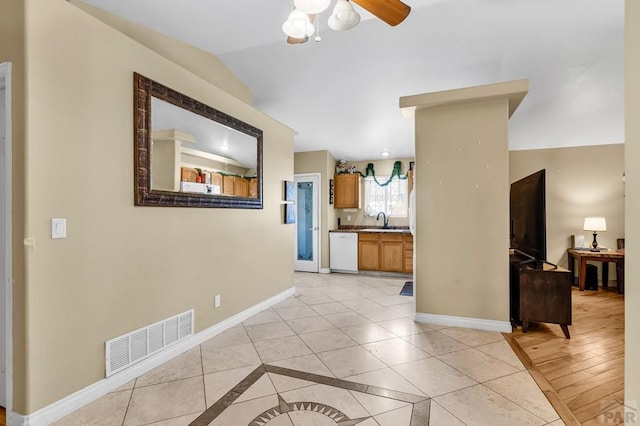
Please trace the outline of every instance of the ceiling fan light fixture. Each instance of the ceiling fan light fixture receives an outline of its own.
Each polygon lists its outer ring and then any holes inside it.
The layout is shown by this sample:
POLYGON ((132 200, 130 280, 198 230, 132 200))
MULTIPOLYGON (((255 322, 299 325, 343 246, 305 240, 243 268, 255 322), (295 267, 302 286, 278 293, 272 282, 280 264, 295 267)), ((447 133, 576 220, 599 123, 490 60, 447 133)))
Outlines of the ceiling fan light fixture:
POLYGON ((330 0, 294 0, 294 4, 297 9, 308 14, 317 14, 327 9, 330 4, 330 0))
POLYGON ((335 31, 341 31, 348 30, 356 26, 360 21, 360 16, 354 9, 348 0, 337 0, 336 6, 334 7, 333 12, 328 21, 328 26, 335 31))
POLYGON ((312 35, 315 29, 308 16, 305 12, 295 9, 289 14, 287 21, 283 24, 282 29, 287 36, 298 39, 303 39, 312 35))

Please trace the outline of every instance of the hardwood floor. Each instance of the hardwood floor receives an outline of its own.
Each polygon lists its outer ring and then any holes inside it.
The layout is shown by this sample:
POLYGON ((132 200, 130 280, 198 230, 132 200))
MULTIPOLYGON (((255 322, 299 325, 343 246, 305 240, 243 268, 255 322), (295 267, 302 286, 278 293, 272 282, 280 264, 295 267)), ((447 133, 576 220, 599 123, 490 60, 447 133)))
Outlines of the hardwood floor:
POLYGON ((567 425, 623 424, 624 378, 624 297, 615 293, 601 290, 579 292, 575 286, 572 293, 573 313, 573 324, 570 328, 571 339, 565 339, 559 326, 555 324, 539 324, 524 334, 519 327, 510 335, 504 335, 520 357, 567 425))

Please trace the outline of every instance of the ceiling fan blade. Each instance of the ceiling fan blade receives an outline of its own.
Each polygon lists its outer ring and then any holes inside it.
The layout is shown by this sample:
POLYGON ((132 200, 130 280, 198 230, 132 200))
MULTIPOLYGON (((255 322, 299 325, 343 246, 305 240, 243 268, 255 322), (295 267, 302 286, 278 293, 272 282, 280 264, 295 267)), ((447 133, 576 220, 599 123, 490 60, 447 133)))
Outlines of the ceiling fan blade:
MULTIPOLYGON (((309 40, 309 36, 302 38, 296 38, 288 36, 287 39, 287 43, 290 44, 301 44, 305 43, 309 40)), ((309 19, 312 24, 314 23, 316 14, 309 14, 309 19)))
POLYGON ((402 22, 409 14, 411 10, 411 7, 399 0, 351 0, 391 26, 395 26, 402 22))

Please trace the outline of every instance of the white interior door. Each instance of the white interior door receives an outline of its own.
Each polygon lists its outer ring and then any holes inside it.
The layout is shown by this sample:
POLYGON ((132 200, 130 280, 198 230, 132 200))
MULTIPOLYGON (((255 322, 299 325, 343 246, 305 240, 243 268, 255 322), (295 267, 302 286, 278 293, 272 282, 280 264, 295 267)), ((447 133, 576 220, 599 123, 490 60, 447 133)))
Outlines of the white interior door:
POLYGON ((319 241, 320 205, 320 173, 312 174, 299 174, 294 176, 296 188, 296 234, 295 243, 296 247, 294 251, 295 255, 294 268, 297 271, 314 272, 319 272, 319 264, 320 250, 319 241))

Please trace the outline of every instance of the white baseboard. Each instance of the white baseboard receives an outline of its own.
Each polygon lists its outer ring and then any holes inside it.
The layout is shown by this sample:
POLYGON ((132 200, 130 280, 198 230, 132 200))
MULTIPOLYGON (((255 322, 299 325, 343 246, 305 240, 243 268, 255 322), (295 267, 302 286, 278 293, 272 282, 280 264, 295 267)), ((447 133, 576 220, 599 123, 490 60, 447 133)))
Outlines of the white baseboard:
POLYGON ((512 324, 508 321, 502 321, 452 316, 416 312, 415 319, 416 322, 427 323, 450 326, 476 329, 508 333, 512 333, 512 324))
POLYGON ((194 335, 184 339, 154 355, 108 378, 103 379, 90 385, 85 388, 70 395, 26 416, 15 413, 8 413, 8 426, 45 426, 69 414, 87 404, 112 391, 194 347, 224 331, 240 323, 263 310, 268 308, 294 295, 296 287, 292 287, 210 327, 194 335))
POLYGON ((349 270, 333 269, 328 270, 332 273, 352 274, 358 274, 358 271, 349 270))
POLYGON ((331 269, 329 268, 319 268, 319 273, 322 274, 327 274, 331 273, 331 269))
POLYGON ((28 425, 28 421, 27 416, 8 411, 6 416, 7 426, 19 426, 28 425))

